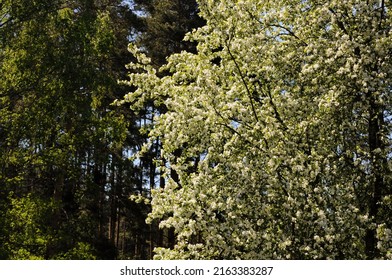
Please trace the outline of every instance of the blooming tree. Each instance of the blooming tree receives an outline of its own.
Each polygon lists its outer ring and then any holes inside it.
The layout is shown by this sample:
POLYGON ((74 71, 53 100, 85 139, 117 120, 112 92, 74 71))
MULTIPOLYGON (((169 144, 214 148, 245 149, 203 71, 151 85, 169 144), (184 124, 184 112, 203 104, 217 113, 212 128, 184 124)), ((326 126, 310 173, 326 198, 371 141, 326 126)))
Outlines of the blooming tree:
POLYGON ((128 83, 138 88, 123 99, 136 109, 152 98, 157 103, 165 103, 168 111, 157 117, 149 136, 161 139, 167 182, 165 188, 155 190, 151 201, 152 209, 149 219, 159 219, 161 227, 174 228, 176 235, 175 248, 156 248, 156 258, 175 259, 335 259, 392 258, 392 217, 391 146, 391 116, 392 42, 391 1, 387 0, 296 0, 273 1, 263 0, 199 0, 200 14, 207 22, 205 26, 187 35, 185 39, 198 42, 197 53, 182 52, 169 57, 167 65, 158 71, 151 66, 147 57, 135 48, 130 48, 139 61, 130 65, 131 73, 128 83), (170 179, 170 170, 175 170, 180 180, 170 179))

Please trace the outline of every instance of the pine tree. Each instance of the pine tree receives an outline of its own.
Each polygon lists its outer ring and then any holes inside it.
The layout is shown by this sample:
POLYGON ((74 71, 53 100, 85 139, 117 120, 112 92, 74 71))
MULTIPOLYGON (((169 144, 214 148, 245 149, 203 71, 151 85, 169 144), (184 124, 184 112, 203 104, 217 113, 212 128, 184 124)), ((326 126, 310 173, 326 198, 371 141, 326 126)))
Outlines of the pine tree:
POLYGON ((198 6, 195 0, 178 1, 176 0, 165 0, 161 1, 153 0, 139 0, 134 2, 139 5, 147 15, 145 18, 144 30, 138 38, 138 45, 144 48, 155 66, 159 67, 166 63, 166 58, 172 54, 183 51, 196 52, 196 45, 191 42, 183 40, 186 33, 187 33, 205 24, 203 19, 198 16, 198 6))

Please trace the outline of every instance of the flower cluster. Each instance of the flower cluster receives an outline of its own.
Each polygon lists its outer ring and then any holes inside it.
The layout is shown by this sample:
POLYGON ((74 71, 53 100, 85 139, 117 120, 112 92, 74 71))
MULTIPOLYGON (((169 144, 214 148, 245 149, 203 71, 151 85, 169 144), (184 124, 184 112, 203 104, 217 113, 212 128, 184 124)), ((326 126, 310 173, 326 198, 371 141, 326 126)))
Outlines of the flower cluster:
POLYGON ((160 78, 146 64, 146 58, 141 56, 140 67, 145 71, 130 73, 130 83, 138 88, 125 99, 142 101, 142 95, 153 96, 166 104, 168 111, 157 118, 151 137, 162 138, 163 156, 179 175, 179 182, 169 179, 165 189, 155 191, 152 201, 152 212, 149 219, 161 219, 161 226, 175 229, 177 243, 173 249, 157 248, 157 258, 184 259, 314 259, 391 258, 391 220, 384 218, 391 215, 390 208, 378 206, 383 203, 381 198, 391 192, 390 146, 391 74, 392 35, 390 10, 375 1, 293 1, 199 0, 201 15, 206 19, 207 25, 187 35, 186 39, 198 42, 198 52, 194 54, 185 52, 171 56, 163 70, 170 71, 170 75, 160 78), (183 150, 180 156, 173 153, 177 149, 183 150))

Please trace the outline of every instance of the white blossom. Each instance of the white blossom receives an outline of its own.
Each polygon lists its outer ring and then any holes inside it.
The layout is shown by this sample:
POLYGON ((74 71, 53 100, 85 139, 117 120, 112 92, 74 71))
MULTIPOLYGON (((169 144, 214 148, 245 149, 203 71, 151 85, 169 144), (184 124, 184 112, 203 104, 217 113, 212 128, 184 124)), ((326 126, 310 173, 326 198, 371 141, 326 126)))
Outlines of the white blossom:
POLYGON ((326 1, 269 1, 199 0, 200 14, 207 20, 207 25, 187 35, 186 39, 198 42, 197 54, 183 52, 170 57, 164 69, 173 73, 162 78, 148 65, 148 59, 131 47, 132 52, 139 58, 139 63, 129 66, 143 71, 131 73, 129 83, 137 87, 136 91, 127 95, 125 99, 133 102, 135 109, 140 108, 147 97, 165 103, 169 111, 158 117, 150 136, 162 139, 163 157, 173 159, 172 152, 178 148, 184 149, 184 155, 176 160, 182 164, 172 164, 181 177, 181 188, 170 179, 164 189, 153 192, 149 220, 158 219, 163 227, 173 227, 176 233, 176 244, 173 249, 156 248, 156 258, 171 259, 269 259, 308 259, 367 258, 365 236, 370 232, 376 232, 378 258, 392 258, 391 214, 392 203, 386 198, 380 202, 379 213, 374 217, 366 203, 379 170, 383 168, 385 184, 392 184, 389 164, 391 125, 390 126, 392 60, 391 11, 387 8, 380 19, 379 1, 334 0, 326 1), (383 144, 371 150, 369 142, 369 127, 374 108, 381 108, 378 112, 385 115, 379 132, 385 135, 383 144), (201 157, 196 171, 190 174, 185 165, 189 157, 201 157), (217 55, 222 59, 218 65, 211 62, 217 55), (218 55, 212 51, 222 47, 218 55))

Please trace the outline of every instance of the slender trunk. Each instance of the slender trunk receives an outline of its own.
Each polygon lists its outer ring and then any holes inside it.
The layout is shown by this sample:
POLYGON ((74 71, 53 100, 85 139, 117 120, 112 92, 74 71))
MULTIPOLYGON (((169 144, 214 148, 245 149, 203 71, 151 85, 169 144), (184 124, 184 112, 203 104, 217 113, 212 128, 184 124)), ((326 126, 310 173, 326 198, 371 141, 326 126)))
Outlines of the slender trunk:
MULTIPOLYGON (((384 146, 382 142, 382 128, 384 120, 383 111, 381 107, 376 102, 374 97, 370 95, 370 103, 368 131, 368 142, 371 159, 371 170, 372 174, 370 186, 369 215, 374 223, 378 224, 378 214, 382 196, 383 189, 385 189, 383 161, 384 162, 382 151, 384 150, 384 146)), ((366 254, 368 259, 373 259, 377 257, 379 253, 377 247, 376 228, 371 228, 367 230, 366 239, 366 254)))
POLYGON ((94 183, 97 189, 98 217, 98 237, 101 241, 105 236, 105 195, 106 173, 106 165, 102 168, 96 163, 93 171, 94 183))
POLYGON ((118 187, 115 181, 115 174, 114 159, 112 160, 111 181, 111 191, 110 212, 110 216, 109 235, 109 239, 110 241, 114 246, 115 242, 115 236, 117 221, 117 212, 118 204, 117 191, 117 187, 118 187))
MULTIPOLYGON (((120 242, 121 237, 120 234, 121 224, 121 220, 120 211, 118 211, 117 214, 117 224, 116 231, 117 229, 116 236, 116 248, 120 249, 120 244, 123 244, 125 239, 124 239, 120 242)), ((125 226, 124 227, 125 229, 125 226)))
MULTIPOLYGON (((59 229, 61 221, 61 209, 63 192, 64 188, 65 176, 65 171, 61 169, 60 168, 57 172, 56 177, 54 183, 53 195, 54 209, 53 215, 51 221, 51 226, 53 231, 55 232, 59 229)), ((56 253, 56 244, 51 242, 50 242, 46 250, 46 257, 47 259, 51 259, 56 253)))

